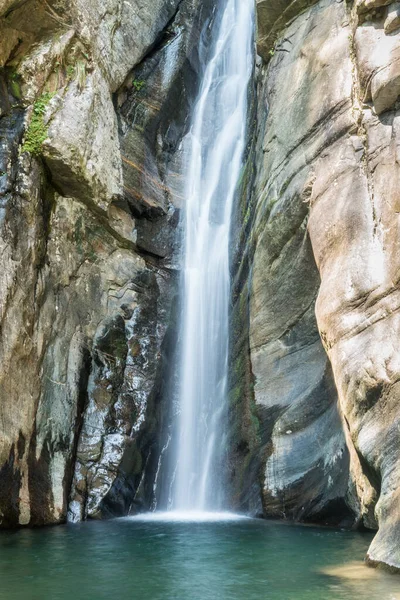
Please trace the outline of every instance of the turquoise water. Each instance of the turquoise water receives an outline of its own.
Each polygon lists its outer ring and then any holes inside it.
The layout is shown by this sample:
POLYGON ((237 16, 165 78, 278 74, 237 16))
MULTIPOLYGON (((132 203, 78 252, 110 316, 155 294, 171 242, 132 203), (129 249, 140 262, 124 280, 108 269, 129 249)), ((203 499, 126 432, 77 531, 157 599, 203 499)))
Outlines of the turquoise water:
POLYGON ((390 600, 400 598, 400 577, 380 575, 357 562, 362 560, 371 539, 370 534, 280 524, 273 522, 247 519, 222 522, 156 522, 122 519, 106 522, 94 522, 36 530, 24 530, 0 533, 0 600, 9 600, 245 600, 390 600), (329 575, 321 571, 346 565, 337 575, 329 575))

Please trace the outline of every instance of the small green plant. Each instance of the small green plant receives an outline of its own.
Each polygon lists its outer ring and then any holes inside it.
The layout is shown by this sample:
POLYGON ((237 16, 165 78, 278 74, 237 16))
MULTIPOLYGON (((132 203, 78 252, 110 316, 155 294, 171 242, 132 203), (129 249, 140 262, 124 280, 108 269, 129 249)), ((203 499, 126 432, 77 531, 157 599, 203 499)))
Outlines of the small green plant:
POLYGON ((2 177, 6 175, 7 175, 6 171, 0 170, 0 177, 2 177))
POLYGON ((141 80, 134 79, 132 82, 132 84, 136 91, 139 92, 142 90, 145 85, 145 81, 141 80))
POLYGON ((33 111, 30 123, 25 135, 24 143, 22 147, 22 152, 28 152, 35 156, 40 156, 42 149, 42 145, 47 137, 48 130, 44 120, 44 116, 47 107, 50 101, 56 93, 46 92, 39 97, 34 104, 33 111))
POLYGON ((21 100, 22 96, 21 88, 20 83, 20 76, 18 73, 14 71, 11 75, 9 80, 10 84, 10 90, 12 94, 17 100, 21 100))
POLYGON ((269 54, 271 57, 274 56, 275 52, 275 48, 274 47, 269 50, 269 54))

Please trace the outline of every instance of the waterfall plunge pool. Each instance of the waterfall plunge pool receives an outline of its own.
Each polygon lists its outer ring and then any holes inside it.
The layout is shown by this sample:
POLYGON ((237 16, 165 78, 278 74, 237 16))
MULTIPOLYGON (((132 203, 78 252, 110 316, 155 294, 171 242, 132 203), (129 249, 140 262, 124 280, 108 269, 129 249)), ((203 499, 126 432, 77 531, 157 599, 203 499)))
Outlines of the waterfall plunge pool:
POLYGON ((133 518, 101 522, 89 522, 37 530, 28 529, 0 533, 0 600, 304 600, 400 600, 400 578, 370 569, 361 563, 372 538, 372 534, 295 525, 231 516, 222 520, 194 520, 133 518))

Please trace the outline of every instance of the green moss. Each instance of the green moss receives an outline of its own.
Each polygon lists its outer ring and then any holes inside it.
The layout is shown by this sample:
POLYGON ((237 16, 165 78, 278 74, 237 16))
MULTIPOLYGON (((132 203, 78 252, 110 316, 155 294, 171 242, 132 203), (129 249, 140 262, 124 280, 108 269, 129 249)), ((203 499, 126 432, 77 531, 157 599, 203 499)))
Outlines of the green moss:
POLYGON ((22 98, 22 93, 20 85, 18 81, 17 80, 13 80, 10 82, 10 86, 11 92, 14 97, 15 98, 19 100, 22 98))
POLYGON ((34 104, 32 118, 25 135, 24 143, 22 147, 22 152, 28 152, 35 156, 39 156, 42 151, 42 145, 48 134, 48 129, 44 121, 44 116, 47 107, 50 101, 55 94, 54 93, 46 92, 39 97, 34 104))
POLYGON ((17 100, 21 100, 22 96, 22 94, 20 82, 20 76, 15 70, 11 70, 8 77, 9 79, 9 87, 12 94, 17 100))
POLYGON ((133 87, 134 87, 137 92, 141 91, 145 85, 145 81, 141 80, 134 79, 132 82, 133 87))

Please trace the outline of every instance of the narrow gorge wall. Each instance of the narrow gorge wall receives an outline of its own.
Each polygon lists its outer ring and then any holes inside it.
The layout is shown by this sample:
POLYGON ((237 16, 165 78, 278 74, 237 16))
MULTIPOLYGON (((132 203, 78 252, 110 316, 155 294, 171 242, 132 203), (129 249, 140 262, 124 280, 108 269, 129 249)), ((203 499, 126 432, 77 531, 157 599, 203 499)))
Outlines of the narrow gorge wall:
POLYGON ((243 215, 247 206, 253 207, 253 222, 247 243, 236 241, 239 258, 244 250, 249 257, 243 278, 243 261, 237 273, 234 318, 249 311, 248 338, 239 342, 239 359, 251 355, 247 370, 251 382, 241 408, 252 415, 245 425, 243 461, 246 478, 257 460, 264 514, 302 520, 347 523, 379 530, 367 554, 370 561, 400 568, 398 540, 399 448, 400 413, 398 406, 399 354, 398 329, 398 124, 400 21, 398 5, 383 1, 268 2, 257 1, 259 20, 258 45, 259 54, 257 126, 254 139, 252 198, 242 201, 243 215))
POLYGON ((158 436, 163 416, 160 393, 172 338, 176 288, 175 249, 180 240, 176 233, 180 208, 167 181, 176 179, 175 156, 197 85, 197 44, 204 21, 210 14, 211 3, 181 0, 82 2, 34 0, 0 1, 0 222, 1 228, 0 335, 0 525, 6 526, 63 522, 68 512, 71 520, 124 514, 138 506, 149 507, 152 501, 152 481, 158 458, 158 436))

